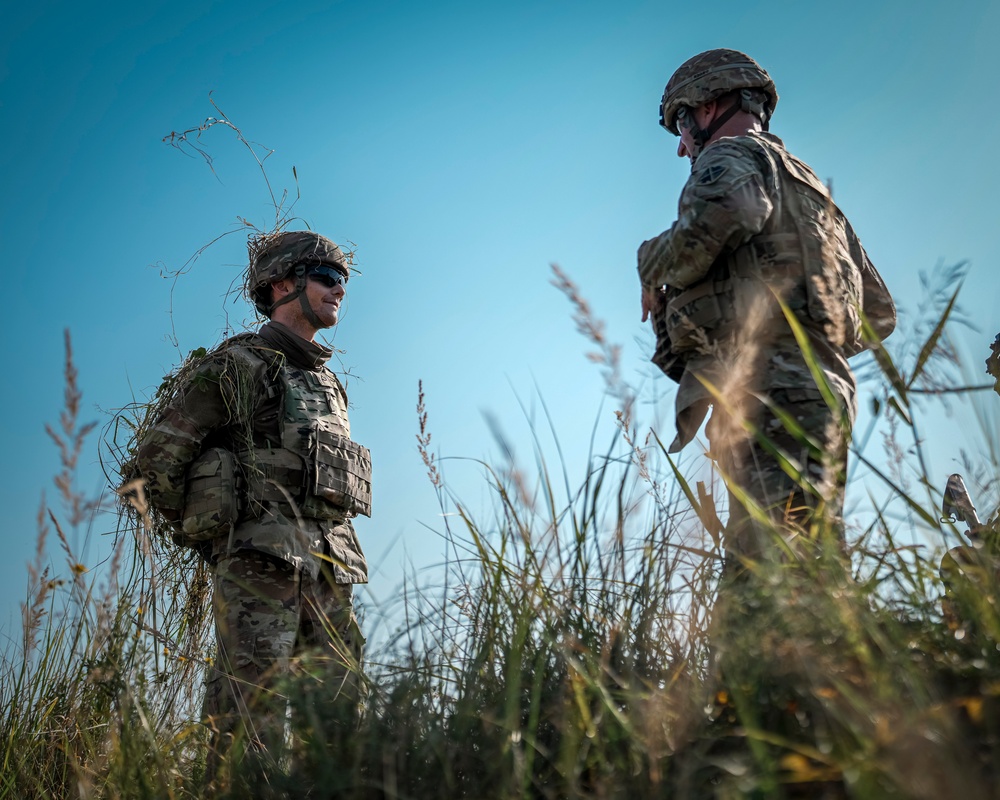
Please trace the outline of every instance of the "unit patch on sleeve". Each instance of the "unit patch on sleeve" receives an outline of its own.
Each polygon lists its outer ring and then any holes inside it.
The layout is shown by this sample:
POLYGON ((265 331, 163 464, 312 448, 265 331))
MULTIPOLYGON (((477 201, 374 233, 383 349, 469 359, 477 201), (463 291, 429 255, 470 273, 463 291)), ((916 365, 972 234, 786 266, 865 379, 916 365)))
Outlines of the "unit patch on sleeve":
POLYGON ((723 165, 712 165, 705 168, 698 174, 697 181, 698 185, 708 185, 717 181, 728 171, 728 167, 723 165))

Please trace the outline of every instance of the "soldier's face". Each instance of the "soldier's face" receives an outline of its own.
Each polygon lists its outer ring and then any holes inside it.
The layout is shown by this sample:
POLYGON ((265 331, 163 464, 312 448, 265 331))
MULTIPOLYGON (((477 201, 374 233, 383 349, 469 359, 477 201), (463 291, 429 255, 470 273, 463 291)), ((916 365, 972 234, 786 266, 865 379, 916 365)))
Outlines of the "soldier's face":
POLYGON ((681 135, 677 151, 678 157, 687 157, 693 166, 699 150, 694 139, 692 132, 696 126, 702 129, 706 128, 712 120, 714 111, 716 107, 716 102, 712 101, 687 112, 686 118, 678 118, 678 129, 681 135))
POLYGON ((337 324, 339 316, 339 310, 346 291, 344 281, 331 286, 329 281, 323 281, 310 277, 306 283, 306 298, 317 317, 326 327, 332 327, 337 324))
POLYGON ((693 165, 695 158, 695 144, 689 128, 680 128, 681 135, 677 151, 678 157, 688 157, 693 165))

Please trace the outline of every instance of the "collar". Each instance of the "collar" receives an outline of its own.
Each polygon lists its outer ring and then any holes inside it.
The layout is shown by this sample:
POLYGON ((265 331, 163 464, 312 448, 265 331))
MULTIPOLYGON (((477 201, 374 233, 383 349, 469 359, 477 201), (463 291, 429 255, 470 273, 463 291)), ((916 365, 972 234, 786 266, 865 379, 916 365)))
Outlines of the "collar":
POLYGON ((278 322, 270 321, 260 328, 257 334, 276 350, 282 353, 290 365, 312 371, 321 371, 333 354, 333 350, 313 341, 307 341, 293 332, 286 326, 278 322))

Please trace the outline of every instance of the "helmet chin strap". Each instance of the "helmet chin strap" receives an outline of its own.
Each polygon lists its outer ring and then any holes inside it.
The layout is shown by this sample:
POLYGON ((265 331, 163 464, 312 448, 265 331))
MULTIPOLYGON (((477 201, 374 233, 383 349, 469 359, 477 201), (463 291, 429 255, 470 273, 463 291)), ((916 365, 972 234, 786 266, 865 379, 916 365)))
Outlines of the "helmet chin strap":
POLYGON ((304 315, 309 322, 315 329, 319 330, 326 327, 319 319, 314 310, 308 302, 304 288, 298 294, 302 310, 304 315))
POLYGON ((693 112, 686 113, 683 117, 679 117, 678 122, 682 119, 691 121, 690 127, 692 139, 697 149, 696 158, 721 127, 727 123, 738 111, 748 109, 744 108, 746 99, 742 94, 723 112, 711 122, 707 128, 701 128, 697 126, 693 112))
POLYGON ((713 120, 707 128, 697 128, 692 131, 692 137, 699 148, 703 148, 726 122, 727 122, 741 109, 741 103, 737 100, 728 108, 713 120))
POLYGON ((294 267, 295 282, 295 289, 287 295, 273 303, 270 307, 268 316, 271 317, 276 308, 298 298, 304 316, 311 325, 318 330, 325 326, 319 319, 307 298, 305 290, 307 281, 306 265, 300 263, 294 267))

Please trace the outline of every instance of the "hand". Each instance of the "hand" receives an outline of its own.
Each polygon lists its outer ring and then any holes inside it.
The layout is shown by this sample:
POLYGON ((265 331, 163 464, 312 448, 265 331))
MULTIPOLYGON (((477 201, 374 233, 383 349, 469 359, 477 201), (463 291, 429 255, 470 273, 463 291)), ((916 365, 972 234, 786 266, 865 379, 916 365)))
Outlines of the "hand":
POLYGON ((659 288, 643 286, 642 289, 641 299, 642 315, 641 321, 646 322, 650 314, 659 311, 663 307, 664 301, 664 297, 662 292, 659 288))
POLYGON ((647 287, 646 283, 663 284, 653 276, 656 274, 655 264, 651 263, 662 249, 670 241, 671 229, 651 239, 642 242, 637 252, 638 270, 640 281, 644 286, 642 294, 642 321, 645 322, 649 318, 649 314, 658 310, 664 305, 663 294, 659 287, 647 287))

